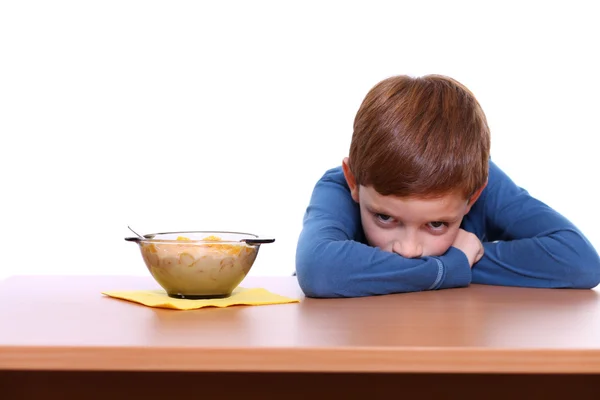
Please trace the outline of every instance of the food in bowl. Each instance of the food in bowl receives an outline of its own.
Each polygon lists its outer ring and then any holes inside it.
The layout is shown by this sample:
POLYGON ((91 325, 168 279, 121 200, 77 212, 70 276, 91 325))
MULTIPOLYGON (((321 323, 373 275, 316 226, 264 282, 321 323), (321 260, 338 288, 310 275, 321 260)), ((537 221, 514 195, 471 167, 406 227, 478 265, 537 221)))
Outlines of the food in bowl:
POLYGON ((255 235, 246 233, 226 232, 193 231, 191 232, 177 232, 150 234, 139 237, 126 238, 126 240, 137 242, 140 248, 143 260, 150 273, 160 286, 164 288, 169 297, 189 299, 214 298, 228 297, 247 275, 255 261, 261 244, 272 243, 275 239, 262 239, 255 235))

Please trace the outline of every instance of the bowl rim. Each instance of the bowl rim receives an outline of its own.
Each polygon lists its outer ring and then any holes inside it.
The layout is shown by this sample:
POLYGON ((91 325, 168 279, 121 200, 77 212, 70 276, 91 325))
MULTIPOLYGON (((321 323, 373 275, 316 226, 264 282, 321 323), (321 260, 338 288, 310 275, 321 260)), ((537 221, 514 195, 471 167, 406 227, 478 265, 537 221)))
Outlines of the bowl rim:
POLYGON ((139 242, 146 243, 175 243, 179 244, 188 243, 217 244, 232 244, 245 245, 243 239, 257 239, 260 237, 256 234, 245 232, 230 231, 220 230, 195 230, 191 231, 179 231, 163 232, 151 233, 142 235, 145 239, 139 239, 139 242), (155 239, 155 236, 161 235, 186 234, 186 233, 217 234, 231 234, 245 236, 247 237, 237 240, 216 240, 190 239, 185 241, 174 239, 155 239))

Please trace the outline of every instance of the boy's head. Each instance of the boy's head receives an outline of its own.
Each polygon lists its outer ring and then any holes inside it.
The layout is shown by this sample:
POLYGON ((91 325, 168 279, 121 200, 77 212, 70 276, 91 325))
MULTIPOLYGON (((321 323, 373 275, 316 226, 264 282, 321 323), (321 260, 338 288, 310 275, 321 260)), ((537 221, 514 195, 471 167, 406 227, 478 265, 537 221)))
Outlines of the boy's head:
POLYGON ((360 204, 363 228, 370 244, 388 251, 395 251, 407 257, 414 257, 443 254, 453 243, 463 218, 480 194, 487 182, 490 147, 490 134, 485 115, 473 94, 459 82, 447 77, 436 75, 428 75, 422 77, 396 76, 384 80, 371 89, 363 101, 356 116, 349 157, 343 161, 344 172, 354 200, 360 204))

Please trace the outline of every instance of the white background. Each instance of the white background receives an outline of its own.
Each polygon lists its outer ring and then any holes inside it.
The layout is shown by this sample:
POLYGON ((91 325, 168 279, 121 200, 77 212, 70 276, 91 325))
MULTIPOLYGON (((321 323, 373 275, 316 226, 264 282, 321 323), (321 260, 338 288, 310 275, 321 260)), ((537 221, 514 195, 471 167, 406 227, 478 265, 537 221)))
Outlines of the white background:
POLYGON ((492 157, 520 185, 570 218, 600 249, 600 231, 596 197, 597 145, 600 83, 598 53, 599 24, 593 1, 444 2, 222 1, 17 1, 0 1, 0 159, 2 190, 0 197, 0 278, 15 274, 147 274, 136 245, 124 241, 128 224, 144 233, 173 230, 226 230, 247 231, 277 238, 274 244, 263 246, 251 275, 289 275, 293 272, 296 241, 313 186, 326 169, 338 165, 348 152, 354 115, 368 89, 389 75, 439 73, 457 78, 476 94, 488 117, 492 133, 492 157))

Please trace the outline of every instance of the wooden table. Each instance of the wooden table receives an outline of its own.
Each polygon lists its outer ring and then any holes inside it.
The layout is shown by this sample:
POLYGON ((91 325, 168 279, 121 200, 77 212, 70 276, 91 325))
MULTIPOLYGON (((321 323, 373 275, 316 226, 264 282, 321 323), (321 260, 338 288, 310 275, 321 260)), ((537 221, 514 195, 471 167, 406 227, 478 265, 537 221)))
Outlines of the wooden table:
POLYGON ((242 306, 182 311, 153 308, 101 295, 102 290, 152 289, 158 287, 150 277, 18 276, 0 282, 0 399, 56 398, 69 399, 205 398, 216 395, 225 398, 247 393, 249 398, 356 398, 371 395, 376 398, 413 394, 425 398, 472 398, 483 399, 517 395, 550 398, 600 398, 600 293, 596 290, 554 290, 477 286, 467 288, 352 299, 304 299, 294 277, 247 278, 242 285, 263 287, 280 294, 302 298, 300 303, 262 306, 242 306))

